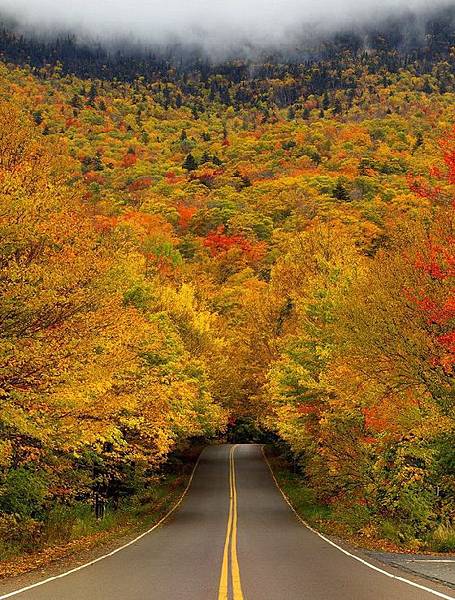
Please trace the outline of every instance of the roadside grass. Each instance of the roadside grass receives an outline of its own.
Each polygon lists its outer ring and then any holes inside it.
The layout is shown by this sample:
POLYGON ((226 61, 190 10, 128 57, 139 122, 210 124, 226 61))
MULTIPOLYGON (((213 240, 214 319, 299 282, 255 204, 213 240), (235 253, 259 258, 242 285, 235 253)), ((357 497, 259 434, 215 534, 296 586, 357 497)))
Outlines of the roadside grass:
POLYGON ((352 535, 367 527, 370 519, 368 508, 361 506, 351 506, 348 512, 342 507, 318 503, 314 490, 305 486, 301 476, 290 471, 286 461, 268 454, 268 458, 276 478, 281 488, 299 515, 310 525, 324 533, 339 535, 352 535))
POLYGON ((96 520, 92 506, 86 503, 81 503, 74 506, 55 506, 48 515, 43 527, 42 538, 45 544, 64 543, 90 535, 125 527, 152 523, 154 519, 171 506, 173 501, 179 497, 187 482, 188 476, 182 475, 169 474, 164 477, 157 478, 156 484, 137 495, 123 499, 116 508, 108 503, 103 519, 96 520))
POLYGON ((268 456, 276 478, 281 488, 297 512, 311 525, 322 524, 330 519, 332 515, 332 508, 326 505, 316 504, 315 495, 313 491, 302 484, 302 479, 297 475, 289 471, 278 459, 268 456))
POLYGON ((186 487, 195 461, 188 462, 181 474, 168 473, 156 479, 156 483, 139 494, 123 500, 117 506, 107 505, 104 518, 96 520, 92 505, 80 502, 72 506, 56 505, 47 515, 45 520, 39 523, 31 519, 19 520, 12 515, 0 520, 0 578, 18 575, 61 559, 69 558, 77 552, 84 551, 113 542, 117 539, 127 536, 132 537, 149 528, 167 513, 178 500, 186 487))
POLYGON ((378 519, 377 515, 371 513, 367 506, 337 503, 329 505, 318 503, 314 490, 305 485, 301 475, 292 472, 291 465, 282 457, 277 455, 269 448, 266 452, 270 465, 280 487, 298 514, 313 528, 323 533, 344 539, 355 545, 369 549, 390 552, 431 552, 440 553, 455 552, 455 527, 440 525, 435 529, 424 539, 416 539, 408 529, 406 524, 385 519, 378 519))
POLYGON ((455 527, 441 525, 433 531, 431 535, 428 539, 428 544, 431 549, 437 552, 455 552, 455 527))

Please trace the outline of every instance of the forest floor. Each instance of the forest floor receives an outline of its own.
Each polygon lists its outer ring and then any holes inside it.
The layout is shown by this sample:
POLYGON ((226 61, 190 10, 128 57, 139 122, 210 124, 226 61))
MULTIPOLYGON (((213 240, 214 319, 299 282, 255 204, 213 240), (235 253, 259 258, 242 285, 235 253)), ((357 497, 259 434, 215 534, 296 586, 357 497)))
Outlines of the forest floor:
POLYGON ((62 570, 62 565, 68 570, 96 559, 101 555, 106 554, 127 543, 152 527, 162 519, 180 499, 187 485, 201 448, 196 448, 186 454, 178 472, 171 472, 164 474, 149 496, 144 498, 143 502, 114 511, 107 511, 103 520, 97 522, 93 516, 90 523, 85 523, 88 533, 83 535, 75 533, 63 542, 56 534, 55 539, 47 539, 45 543, 38 543, 35 550, 18 553, 0 561, 0 580, 30 574, 36 579, 36 572, 41 573, 44 578, 62 570))

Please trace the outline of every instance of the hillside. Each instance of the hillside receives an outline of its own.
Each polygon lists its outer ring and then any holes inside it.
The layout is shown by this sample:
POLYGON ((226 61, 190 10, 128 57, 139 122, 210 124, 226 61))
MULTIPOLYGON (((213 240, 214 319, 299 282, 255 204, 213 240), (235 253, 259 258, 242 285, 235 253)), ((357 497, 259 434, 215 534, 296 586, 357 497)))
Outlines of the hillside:
POLYGON ((439 26, 429 47, 402 52, 391 43, 367 53, 351 39, 332 41, 323 55, 306 62, 199 63, 183 68, 142 58, 118 57, 110 62, 104 51, 84 50, 72 41, 37 44, 5 30, 0 41, 4 62, 0 65, 1 289, 1 337, 0 495, 0 556, 7 558, 45 535, 50 516, 60 507, 80 507, 96 491, 114 506, 144 490, 171 453, 192 441, 211 438, 240 422, 254 422, 287 447, 317 501, 357 515, 356 528, 364 533, 415 548, 454 550, 454 264, 454 211, 455 155, 453 51, 446 28, 439 26))

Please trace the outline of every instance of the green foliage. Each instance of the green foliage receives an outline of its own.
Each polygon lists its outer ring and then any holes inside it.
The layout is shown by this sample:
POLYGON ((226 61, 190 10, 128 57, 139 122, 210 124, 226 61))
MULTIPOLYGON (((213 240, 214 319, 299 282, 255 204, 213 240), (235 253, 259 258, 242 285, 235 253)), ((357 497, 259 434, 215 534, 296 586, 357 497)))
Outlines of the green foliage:
POLYGON ((226 433, 226 438, 229 443, 266 443, 270 438, 270 433, 265 432, 259 428, 257 422, 251 418, 239 418, 233 423, 229 424, 226 433))
POLYGON ((46 481, 44 475, 23 467, 9 470, 4 478, 0 487, 0 512, 6 513, 12 515, 22 518, 36 519, 42 517, 45 506, 47 491, 46 481))

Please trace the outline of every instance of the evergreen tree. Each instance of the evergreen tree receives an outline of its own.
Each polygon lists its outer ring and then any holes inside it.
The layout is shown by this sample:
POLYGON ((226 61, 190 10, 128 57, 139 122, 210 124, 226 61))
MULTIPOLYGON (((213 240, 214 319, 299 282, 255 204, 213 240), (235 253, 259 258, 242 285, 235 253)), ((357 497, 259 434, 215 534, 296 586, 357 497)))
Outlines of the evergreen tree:
POLYGON ((322 108, 324 111, 329 109, 330 107, 330 100, 329 96, 327 92, 325 92, 323 97, 322 104, 322 108))
POLYGON ((33 116, 33 119, 36 125, 40 125, 43 121, 43 119, 41 111, 35 111, 32 116, 33 116))
POLYGON ((424 141, 423 135, 422 132, 418 131, 416 135, 416 140, 414 144, 413 150, 416 150, 423 145, 424 141))
POLYGON ((191 171, 197 169, 198 165, 197 161, 191 153, 189 153, 186 157, 182 165, 183 168, 190 172, 191 171))
POLYGON ((341 179, 339 179, 333 190, 332 195, 332 196, 338 200, 347 202, 351 200, 349 193, 341 179))
POLYGON ((93 107, 97 96, 97 89, 95 83, 92 83, 87 96, 87 104, 93 107))
POLYGON ((333 110, 334 114, 336 114, 338 115, 342 113, 342 104, 339 98, 336 98, 334 102, 333 110))

